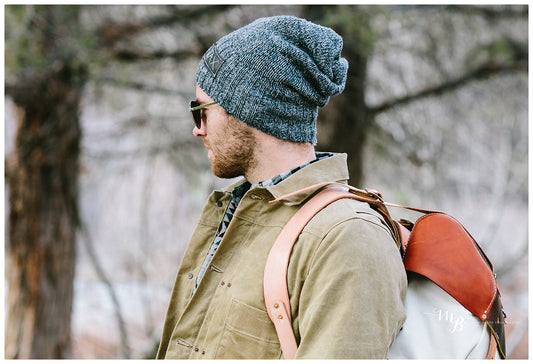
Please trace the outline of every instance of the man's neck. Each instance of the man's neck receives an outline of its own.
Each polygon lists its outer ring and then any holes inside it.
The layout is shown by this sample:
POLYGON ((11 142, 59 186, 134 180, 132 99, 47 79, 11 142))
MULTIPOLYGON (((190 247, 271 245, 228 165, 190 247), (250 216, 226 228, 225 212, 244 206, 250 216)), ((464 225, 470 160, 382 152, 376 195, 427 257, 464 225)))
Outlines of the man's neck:
POLYGON ((251 184, 267 180, 282 173, 312 161, 316 159, 313 143, 298 143, 279 139, 274 137, 269 136, 262 138, 256 151, 256 162, 253 167, 248 170, 245 177, 251 184))

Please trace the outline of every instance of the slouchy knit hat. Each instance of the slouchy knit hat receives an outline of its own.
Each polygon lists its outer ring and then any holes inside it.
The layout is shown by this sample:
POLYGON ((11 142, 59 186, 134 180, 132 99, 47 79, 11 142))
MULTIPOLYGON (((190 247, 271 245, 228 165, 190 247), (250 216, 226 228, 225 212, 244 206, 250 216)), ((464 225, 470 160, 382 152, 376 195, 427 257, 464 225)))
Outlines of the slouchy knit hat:
POLYGON ((333 30, 293 16, 275 16, 259 19, 223 37, 213 44, 203 56, 196 71, 196 81, 201 89, 228 112, 249 125, 264 132, 286 140, 316 143, 316 120, 319 107, 325 106, 332 95, 339 94, 344 89, 348 66, 346 59, 340 57, 343 44, 342 38, 333 30))

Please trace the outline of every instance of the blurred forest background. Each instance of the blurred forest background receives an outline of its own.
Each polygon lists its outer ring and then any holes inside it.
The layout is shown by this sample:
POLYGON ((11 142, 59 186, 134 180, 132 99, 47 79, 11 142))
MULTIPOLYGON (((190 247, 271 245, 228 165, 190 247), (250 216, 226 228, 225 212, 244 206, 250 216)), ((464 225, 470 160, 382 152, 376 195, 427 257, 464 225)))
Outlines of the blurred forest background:
MULTIPOLYGON (((337 6, 295 5, 103 5, 5 6, 5 323, 5 358, 151 358, 157 346, 169 295, 181 256, 209 191, 231 183, 212 177, 203 145, 192 136, 193 125, 187 107, 195 92, 194 73, 202 53, 221 36, 262 16, 285 14, 297 15, 333 28, 344 37, 344 56, 351 62, 346 90, 319 113, 318 150, 349 152, 352 185, 379 189, 388 201, 447 211, 463 223, 493 260, 507 317, 507 345, 509 358, 528 358, 528 5, 452 6, 359 6, 346 4, 337 6)), ((417 218, 401 210, 392 214, 417 218)))

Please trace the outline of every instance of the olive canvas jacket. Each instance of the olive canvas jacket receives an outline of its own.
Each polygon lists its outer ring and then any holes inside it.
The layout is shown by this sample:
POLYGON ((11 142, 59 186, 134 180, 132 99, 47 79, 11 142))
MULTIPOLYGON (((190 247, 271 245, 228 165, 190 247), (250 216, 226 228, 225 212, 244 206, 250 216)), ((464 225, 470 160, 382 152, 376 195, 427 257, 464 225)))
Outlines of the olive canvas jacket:
MULTIPOLYGON (((202 264, 229 202, 232 189, 243 181, 220 191, 214 191, 208 199, 180 265, 170 301, 157 357, 171 359, 255 359, 272 359, 283 358, 276 331, 266 312, 263 295, 263 274, 266 258, 278 234, 299 207, 314 191, 308 191, 277 203, 268 203, 273 199, 319 182, 330 181, 346 182, 348 178, 345 153, 336 155, 311 164, 278 184, 267 188, 252 188, 243 197, 221 243, 195 292, 191 295, 198 270, 202 264)), ((299 346, 295 358, 321 359, 350 358, 386 358, 388 350, 405 319, 403 303, 407 282, 399 251, 381 217, 366 204, 350 199, 344 199, 335 202, 318 213, 304 229, 294 247, 291 257, 287 276, 294 332, 299 346)))

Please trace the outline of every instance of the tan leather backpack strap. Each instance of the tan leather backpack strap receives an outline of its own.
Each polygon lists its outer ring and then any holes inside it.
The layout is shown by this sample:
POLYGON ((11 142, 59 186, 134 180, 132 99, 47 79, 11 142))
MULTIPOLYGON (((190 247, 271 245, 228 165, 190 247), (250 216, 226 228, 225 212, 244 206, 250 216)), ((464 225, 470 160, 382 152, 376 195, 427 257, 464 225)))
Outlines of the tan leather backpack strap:
POLYGON ((397 227, 399 233, 400 241, 401 246, 400 247, 401 249, 402 259, 406 251, 407 247, 407 246, 411 232, 411 231, 397 221, 393 220, 394 223, 397 227))
POLYGON ((329 182, 324 182, 312 185, 296 191, 286 194, 275 199, 269 202, 277 202, 308 190, 314 190, 325 187, 332 186, 339 188, 343 188, 357 196, 358 200, 370 203, 381 203, 386 206, 393 207, 402 208, 426 214, 429 213, 435 213, 443 211, 425 209, 414 207, 390 203, 384 201, 380 192, 373 190, 356 188, 350 185, 338 182, 331 181, 329 182))
POLYGON ((380 193, 376 191, 365 190, 359 189, 349 185, 337 182, 325 182, 316 184, 307 187, 279 197, 269 202, 271 203, 278 202, 305 191, 314 190, 325 188, 332 190, 341 190, 349 193, 340 198, 349 198, 368 203, 372 208, 382 216, 389 227, 396 242, 399 247, 406 243, 407 240, 402 240, 405 235, 405 229, 401 229, 399 224, 393 220, 388 211, 386 206, 390 205, 394 207, 402 207, 421 212, 433 212, 429 210, 423 210, 391 204, 384 202, 380 193))
POLYGON ((294 358, 297 348, 296 340, 293 332, 290 311, 291 313, 287 283, 287 273, 290 255, 295 242, 303 229, 313 216, 326 206, 336 200, 343 198, 353 198, 353 194, 342 190, 328 188, 320 192, 303 205, 289 221, 282 230, 275 241, 267 258, 265 266, 263 283, 265 304, 268 314, 275 326, 280 342, 283 354, 285 359, 290 359, 294 358))

